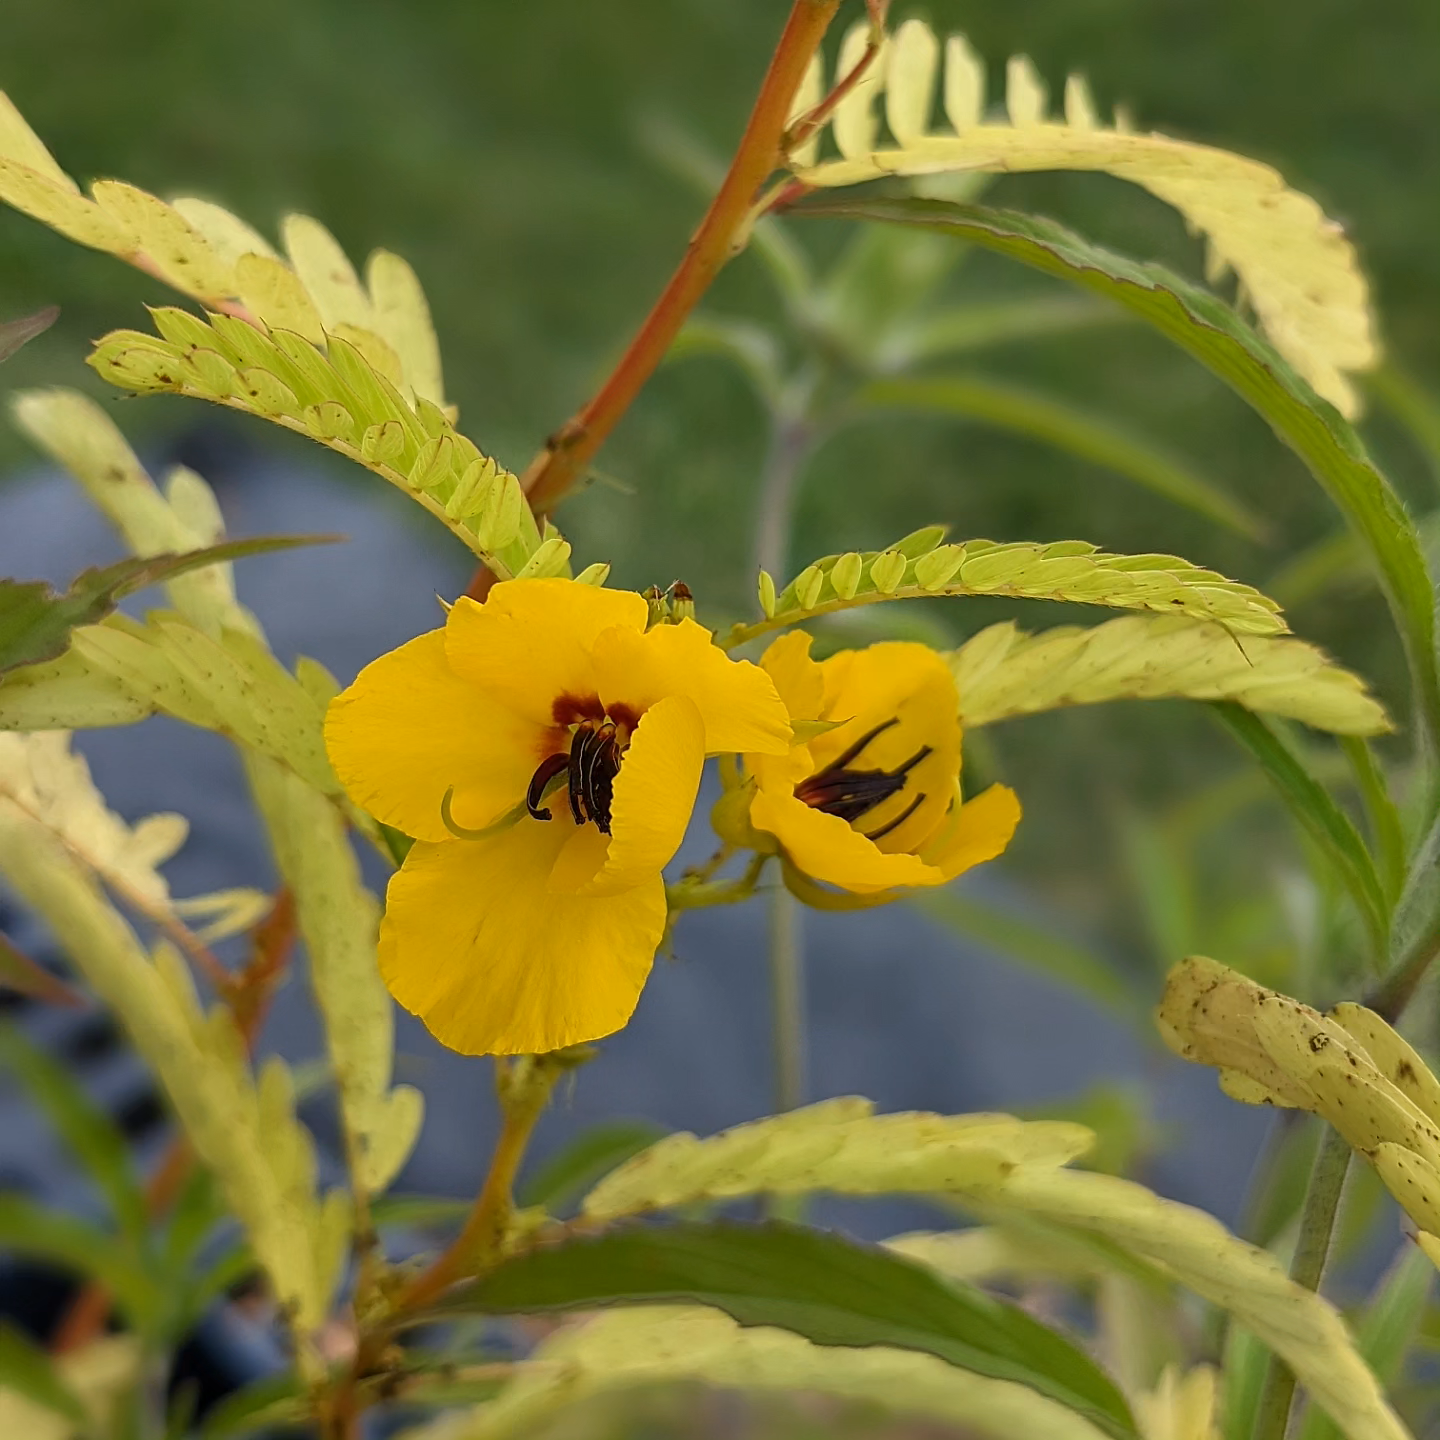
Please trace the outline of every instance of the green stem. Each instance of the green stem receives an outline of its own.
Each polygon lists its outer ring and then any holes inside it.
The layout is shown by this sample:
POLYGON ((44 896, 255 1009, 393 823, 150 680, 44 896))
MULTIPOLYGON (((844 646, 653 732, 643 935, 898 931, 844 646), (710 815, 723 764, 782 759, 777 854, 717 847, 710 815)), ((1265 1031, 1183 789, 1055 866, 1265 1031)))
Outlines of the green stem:
MULTIPOLYGON (((1311 1291, 1317 1291, 1323 1278, 1351 1154, 1350 1146, 1337 1131, 1327 1128, 1311 1173, 1302 1214, 1296 1248, 1289 1272, 1293 1281, 1311 1291)), ((1271 1356, 1252 1432, 1253 1440, 1285 1440, 1296 1387, 1295 1375, 1278 1356, 1271 1356)))
POLYGON ((795 1109, 804 1103, 806 1059, 802 909, 785 887, 777 887, 771 894, 769 917, 769 954, 772 1001, 772 1024, 775 1077, 775 1103, 777 1114, 795 1109))

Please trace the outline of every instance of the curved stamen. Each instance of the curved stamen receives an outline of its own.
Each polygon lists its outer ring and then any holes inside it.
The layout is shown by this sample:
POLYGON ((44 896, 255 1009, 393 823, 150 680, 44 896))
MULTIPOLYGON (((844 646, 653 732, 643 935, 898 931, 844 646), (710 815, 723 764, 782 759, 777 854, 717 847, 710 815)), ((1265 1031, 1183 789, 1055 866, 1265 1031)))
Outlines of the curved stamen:
POLYGON ((527 791, 525 803, 529 815, 534 819, 548 821, 551 817, 551 810, 540 807, 546 791, 554 779, 568 768, 570 758, 564 754, 554 754, 543 760, 532 777, 527 791))
POLYGON ((870 832, 865 832, 866 838, 875 841, 891 833, 912 816, 928 797, 923 792, 916 795, 915 799, 894 819, 876 831, 870 832))

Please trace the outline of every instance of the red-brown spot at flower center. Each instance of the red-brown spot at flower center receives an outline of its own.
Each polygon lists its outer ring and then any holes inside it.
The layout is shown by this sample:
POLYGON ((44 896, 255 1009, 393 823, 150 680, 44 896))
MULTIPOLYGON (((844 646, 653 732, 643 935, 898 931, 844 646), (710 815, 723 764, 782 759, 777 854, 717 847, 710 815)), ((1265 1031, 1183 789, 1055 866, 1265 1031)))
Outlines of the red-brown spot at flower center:
MULTIPOLYGON (((796 786, 794 794, 806 804, 852 823, 904 789, 909 772, 932 752, 932 747, 926 745, 893 770, 865 770, 848 768, 875 738, 899 722, 896 716, 868 731, 828 765, 796 786)), ((927 798, 922 792, 894 820, 866 836, 874 841, 890 833, 912 815, 927 798)))
POLYGON ((603 834, 611 834, 613 784, 633 732, 639 722, 639 714, 629 706, 616 704, 607 709, 596 696, 580 697, 566 694, 555 700, 552 710, 557 731, 553 742, 561 747, 550 754, 537 766, 527 791, 526 802, 528 813, 537 820, 550 820, 552 811, 544 804, 547 794, 564 775, 571 814, 576 824, 594 823, 603 834))

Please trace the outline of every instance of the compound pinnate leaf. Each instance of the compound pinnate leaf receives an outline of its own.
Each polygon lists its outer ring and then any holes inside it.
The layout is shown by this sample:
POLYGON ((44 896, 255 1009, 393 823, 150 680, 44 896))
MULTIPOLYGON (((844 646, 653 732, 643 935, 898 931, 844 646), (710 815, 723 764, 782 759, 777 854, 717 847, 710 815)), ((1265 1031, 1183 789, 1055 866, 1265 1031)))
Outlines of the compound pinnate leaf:
MULTIPOLYGON (((403 368, 392 346, 378 334, 346 323, 326 332, 297 276, 279 261, 247 255, 239 269, 278 289, 269 304, 276 329, 262 331, 223 315, 211 315, 206 322, 180 311, 156 310, 157 336, 121 330, 101 339, 88 361, 99 374, 125 389, 181 393, 249 412, 316 440, 363 465, 413 497, 503 579, 521 574, 543 544, 516 478, 492 465, 437 405, 420 392, 414 408, 399 387, 403 368), (302 302, 312 309, 288 316, 283 307, 302 302)), ((545 556, 544 573, 568 574, 568 551, 560 556, 557 545, 545 556)), ((422 347, 412 321, 407 330, 394 332, 413 353, 422 347)), ((423 383, 433 386, 439 372, 427 363, 423 383)), ((393 303, 418 304, 409 292, 393 303)), ((394 278, 394 266, 381 266, 381 273, 394 278)))
MULTIPOLYGON (((1025 57, 1012 58, 1009 68, 1009 125, 983 119, 983 69, 960 36, 950 38, 944 82, 950 130, 929 129, 941 49, 926 25, 913 19, 901 26, 879 61, 837 108, 832 121, 841 159, 797 164, 797 178, 810 187, 837 187, 893 175, 1054 170, 1102 171, 1141 186, 1176 208, 1208 242, 1207 273, 1213 281, 1232 268, 1272 342, 1321 394, 1349 415, 1360 405, 1347 373, 1371 368, 1378 358, 1367 285, 1351 243, 1310 197, 1289 188, 1273 168, 1222 149, 1100 125, 1083 79, 1073 75, 1066 88, 1065 120, 1048 118, 1045 87, 1025 57), (883 89, 893 144, 877 144, 873 101, 883 89)), ((836 78, 846 72, 865 44, 864 27, 856 26, 838 60, 836 78)))
POLYGON ((818 1190, 852 1194, 942 1191, 963 1180, 979 1184, 1019 1165, 1059 1166, 1087 1151, 1094 1137, 1085 1127, 1064 1122, 1020 1121, 1001 1113, 951 1117, 915 1111, 876 1116, 871 1101, 845 1096, 737 1127, 706 1140, 686 1132, 669 1136, 611 1173, 587 1195, 581 1210, 590 1219, 610 1219, 701 1201, 724 1199, 751 1193, 801 1194, 818 1190))
POLYGON ((555 1414, 616 1389, 686 1380, 759 1392, 810 1391, 955 1425, 983 1440, 1097 1440, 1105 1433, 1076 1412, 1023 1385, 1000 1381, 959 1369, 931 1355, 879 1345, 857 1349, 816 1345, 792 1332, 771 1328, 745 1328, 720 1311, 697 1306, 648 1306, 613 1310, 555 1335, 539 1347, 516 1380, 494 1402, 406 1433, 405 1440, 529 1440, 555 1414))
POLYGON ((1157 1019, 1165 1042, 1183 1057, 1213 1066, 1245 1083, 1226 1085, 1230 1093, 1251 1103, 1276 1102, 1321 1114, 1355 1149, 1368 1158, 1392 1194, 1424 1231, 1440 1234, 1440 1087, 1424 1062, 1377 1014, 1352 1005, 1327 1017, 1296 1000, 1264 988, 1213 960, 1195 956, 1172 969, 1157 1019))
POLYGON ((1339 1313, 1324 1299, 1291 1281, 1271 1255, 1232 1236, 1219 1221, 1199 1210, 1164 1199, 1135 1182, 1066 1168, 1066 1162, 1085 1150, 1091 1135, 1084 1127, 1056 1122, 1024 1122, 1001 1116, 871 1116, 867 1102, 850 1099, 826 1103, 733 1129, 709 1140, 675 1135, 618 1169, 588 1196, 582 1212, 598 1219, 682 1205, 694 1200, 808 1188, 852 1193, 911 1192, 945 1195, 992 1221, 1033 1220, 1102 1242, 1164 1272, 1226 1311, 1285 1360, 1349 1440, 1406 1440, 1407 1433, 1358 1353, 1339 1313))
POLYGON ((342 815, 324 795, 293 773, 257 754, 247 762, 252 789, 266 821, 279 870, 295 897, 299 927, 310 959, 310 977, 325 1023, 330 1055, 353 1151, 351 1168, 368 1193, 381 1191, 390 1183, 412 1151, 424 1117, 422 1093, 410 1086, 391 1086, 394 1045, 393 1006, 374 961, 380 907, 363 884, 342 815))
POLYGON ((948 658, 960 694, 963 723, 970 729, 1010 717, 1067 706, 1127 699, 1187 698, 1206 701, 1231 700, 1249 710, 1297 719, 1319 730, 1340 734, 1373 735, 1392 729, 1384 710, 1359 677, 1335 664, 1318 649, 1296 638, 1236 634, 1221 624, 1177 616, 1139 615, 1121 617, 1094 627, 1058 627, 1030 635, 1007 621, 981 631, 948 658))
POLYGON ((46 583, 0 579, 0 672, 56 658, 65 650, 75 627, 92 624, 110 615, 123 597, 153 585, 160 584, 199 568, 255 554, 336 541, 340 536, 291 536, 232 541, 183 554, 163 554, 125 559, 107 567, 89 569, 75 579, 64 594, 58 594, 46 583))
POLYGON ((1440 741, 1440 672, 1437 668, 1434 596, 1416 528, 1395 491, 1370 459, 1356 431, 1331 407, 1318 398, 1297 371, 1221 300, 1160 266, 1138 263, 1102 249, 1050 221, 1015 213, 920 198, 808 203, 796 211, 924 227, 997 252, 1110 298, 1184 348, 1251 404, 1303 461, 1364 543, 1384 587, 1407 654, 1420 706, 1431 734, 1440 741))
POLYGON ((1082 1414, 1108 1435, 1132 1438, 1136 1433, 1126 1404, 1113 1383, 1075 1346, 1019 1309, 896 1255, 819 1231, 777 1224, 747 1226, 722 1223, 622 1230, 604 1236, 536 1250, 511 1259, 446 1302, 445 1309, 468 1313, 521 1313, 688 1300, 723 1310, 744 1326, 779 1326, 820 1345, 855 1347, 882 1345, 925 1352, 976 1374, 1026 1385, 1082 1414))
POLYGON ((1169 614, 1214 621, 1241 635, 1274 635, 1288 629, 1277 605, 1257 590, 1172 555, 1111 555, 1084 541, 998 543, 980 539, 941 546, 944 530, 934 526, 884 551, 859 554, 859 576, 852 554, 819 558, 776 595, 761 622, 735 625, 720 641, 730 649, 766 633, 843 609, 887 600, 931 596, 995 595, 1082 603, 1169 614))

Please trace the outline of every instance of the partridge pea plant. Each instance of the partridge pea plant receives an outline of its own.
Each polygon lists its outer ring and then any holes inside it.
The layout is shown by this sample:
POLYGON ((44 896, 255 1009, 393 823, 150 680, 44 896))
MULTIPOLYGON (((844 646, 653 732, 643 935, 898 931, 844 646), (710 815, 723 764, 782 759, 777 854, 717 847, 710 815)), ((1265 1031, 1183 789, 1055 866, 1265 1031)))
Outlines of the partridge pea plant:
MULTIPOLYGON (((345 689, 312 659, 287 669, 236 594, 234 560, 331 536, 226 539, 214 494, 192 470, 151 479, 102 404, 73 389, 14 394, 13 420, 113 524, 127 555, 57 591, 25 578, 0 580, 0 878, 58 941, 64 974, 0 946, 0 983, 43 1004, 102 1006, 116 1017, 168 1098, 175 1137, 155 1170, 141 1175, 108 1117, 17 1027, 0 1035, 4 1057, 95 1179, 103 1218, 51 1213, 20 1195, 0 1197, 0 1243, 78 1277, 77 1297, 54 1336, 0 1330, 0 1434, 46 1440, 163 1440, 270 1432, 447 1440, 636 1432, 655 1387, 684 1380, 772 1396, 752 1416, 876 1435, 916 1418, 991 1440, 1391 1440, 1436 1433, 1432 1272, 1440 1257, 1440 1089, 1417 1037, 1397 1033, 1440 948, 1440 691, 1433 581, 1414 523, 1353 429, 1379 349, 1365 276, 1342 229, 1266 164, 1107 118, 1075 75, 1057 104, 1028 59, 1011 59, 1001 97, 967 43, 874 1, 832 40, 839 0, 795 0, 733 159, 675 273, 594 397, 516 474, 459 427, 421 283, 401 257, 377 250, 360 274, 319 220, 285 216, 278 244, 216 204, 101 179, 83 190, 0 94, 0 201, 145 273, 163 304, 96 341, 88 363, 110 387, 202 399, 305 435, 397 488, 474 553, 469 593, 443 597, 435 628, 372 660, 345 689), (1012 959, 1062 972, 1154 1035, 1155 987, 942 886, 1005 853, 1036 796, 1022 773, 992 784, 988 726, 1065 707, 1156 698, 1207 704, 1254 761, 1243 783, 1162 821, 1134 847, 1137 873, 1193 883, 1190 848, 1268 783, 1298 828, 1306 867, 1249 931, 1214 924, 1229 964, 1189 955, 1157 929, 1167 968, 1158 1035, 1244 1102, 1283 1108, 1240 1233, 1125 1176, 1144 1157, 1132 1111, 1095 1098, 1065 1116, 880 1114, 858 1097, 796 1107, 798 910, 942 903, 1012 959), (1255 588, 1170 554, 1119 554, 1049 534, 1003 544, 927 527, 888 544, 791 565, 793 496, 811 455, 826 438, 879 412, 966 415, 1101 462, 1220 526, 1254 536, 1264 512, 1117 421, 944 367, 987 346, 1118 322, 1153 327, 1227 384, 1309 468, 1381 587, 1408 663, 1409 701, 1394 717, 1255 588), (761 488, 754 612, 727 616, 668 575, 644 592, 611 587, 605 556, 573 555, 556 519, 655 368, 699 352, 728 356, 755 385, 773 430, 761 488), (761 898, 773 911, 779 1112, 706 1139, 605 1126, 516 1188, 551 1092, 625 1026, 686 911, 761 898), (161 869, 187 836, 180 815, 123 821, 99 793, 70 733, 160 715, 221 734, 237 749, 280 885, 177 898, 161 869), (393 1079, 395 1003, 453 1051, 492 1058, 502 1125, 482 1188, 467 1204, 391 1192, 423 1128, 423 1094, 393 1079), (986 176, 1033 170, 1103 171, 1166 201, 1205 242, 1205 284, 1096 246, 1052 219, 978 204, 986 176), (340 1114, 343 1182, 329 1188, 296 1101, 313 1081, 255 1042, 298 939, 340 1114), (177 1349, 241 1285, 283 1345, 286 1366, 200 1414, 173 1376, 177 1349), (803 1222, 812 1194, 921 1196, 950 1227, 870 1245, 803 1222), (946 309, 936 288, 965 251, 985 250, 1070 284, 1071 296, 946 309), (1065 603, 1064 623, 1032 633, 1001 619, 947 649, 914 637, 972 597, 1065 603), (773 326, 698 308, 717 272, 751 254, 775 282, 773 326), (1321 1294, 1328 1257, 1364 1237, 1395 1257, 1370 1297, 1321 1294), (852 227, 849 245, 822 273, 805 236, 817 215, 852 227), (686 833, 711 828, 713 858, 680 874, 671 865, 686 833), (138 620, 117 602, 159 585, 165 601, 138 620), (362 881, 361 852, 390 867, 383 897, 362 881), (240 935, 249 958, 223 964, 213 945, 240 935), (819 1392, 823 1411, 786 1409, 790 1391, 819 1392), (1336 1225, 1348 1170, 1358 1218, 1336 1225), (696 811, 711 760, 719 798, 696 811)), ((0 326, 0 360, 49 323, 48 313, 0 326)), ((689 1388, 671 1417, 697 1435, 709 1413, 689 1388)))

